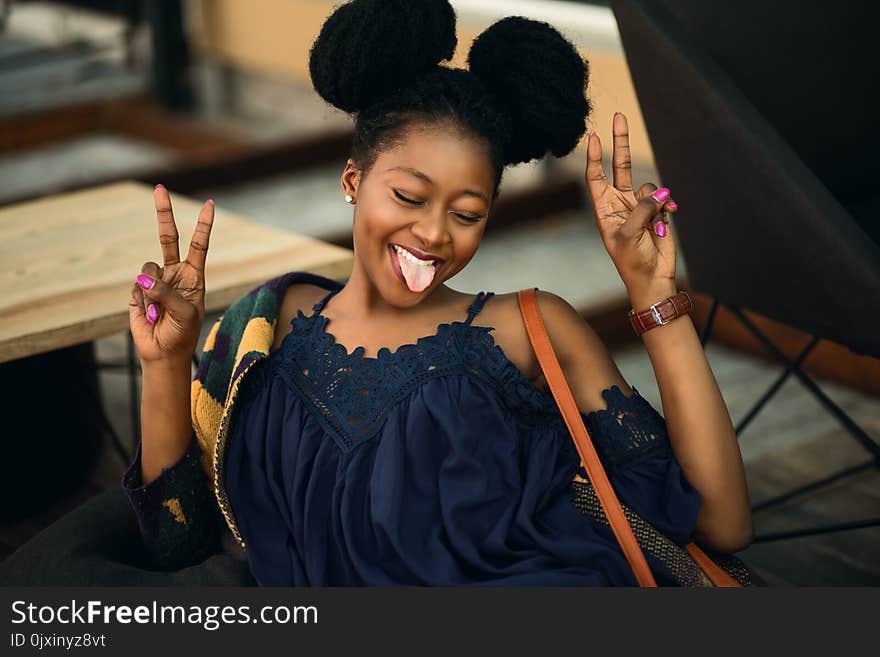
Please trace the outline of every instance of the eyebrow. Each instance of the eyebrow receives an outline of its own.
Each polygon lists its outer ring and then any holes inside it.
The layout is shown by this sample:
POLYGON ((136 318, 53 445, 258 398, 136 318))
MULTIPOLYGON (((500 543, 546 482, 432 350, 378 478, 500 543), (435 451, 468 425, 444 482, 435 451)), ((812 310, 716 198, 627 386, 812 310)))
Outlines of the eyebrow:
MULTIPOLYGON (((407 167, 398 166, 387 169, 386 171, 398 170, 409 173, 423 180, 429 184, 433 184, 432 179, 422 172, 416 169, 407 167)), ((476 190, 464 189, 462 194, 479 198, 487 202, 489 202, 486 196, 482 193, 476 190)))

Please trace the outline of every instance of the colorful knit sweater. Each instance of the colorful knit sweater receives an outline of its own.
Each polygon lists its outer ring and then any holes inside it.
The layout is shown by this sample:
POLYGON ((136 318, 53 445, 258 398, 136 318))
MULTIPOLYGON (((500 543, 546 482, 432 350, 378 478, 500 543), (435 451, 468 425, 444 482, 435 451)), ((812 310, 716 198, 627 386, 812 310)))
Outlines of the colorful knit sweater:
POLYGON ((253 289, 230 306, 214 324, 206 339, 191 389, 192 432, 188 449, 180 460, 147 485, 143 485, 141 477, 141 443, 137 445, 132 463, 122 476, 122 486, 135 512, 150 562, 153 567, 170 570, 201 562, 208 556, 220 550, 224 522, 240 546, 245 547, 238 530, 226 495, 223 478, 223 459, 230 418, 234 410, 238 390, 246 373, 253 365, 269 355, 274 339, 279 308, 289 286, 300 283, 317 285, 329 290, 341 288, 343 283, 309 272, 293 271, 269 280, 253 289))

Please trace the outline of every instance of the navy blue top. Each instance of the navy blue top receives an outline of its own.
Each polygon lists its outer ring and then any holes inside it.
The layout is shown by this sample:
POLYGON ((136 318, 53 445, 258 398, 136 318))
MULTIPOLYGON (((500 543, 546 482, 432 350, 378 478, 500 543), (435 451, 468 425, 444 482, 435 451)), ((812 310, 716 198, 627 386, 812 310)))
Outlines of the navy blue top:
MULTIPOLYGON (((225 482, 232 510, 246 545, 251 572, 260 585, 308 586, 405 585, 638 585, 612 531, 571 506, 571 480, 576 472, 586 475, 551 393, 536 390, 495 343, 489 328, 471 324, 490 293, 479 292, 465 320, 438 325, 436 333, 393 351, 383 347, 374 358, 363 356, 363 346, 350 354, 325 329, 328 319, 320 313, 335 289, 315 305, 309 317, 298 311, 280 348, 258 363, 245 379, 233 418, 225 464, 225 482)), ((602 392, 609 408, 582 415, 618 497, 679 546, 690 540, 700 502, 698 493, 685 478, 670 448, 663 418, 635 391, 629 399, 615 386, 602 392)), ((662 563, 645 554, 659 584, 675 584, 662 563)))

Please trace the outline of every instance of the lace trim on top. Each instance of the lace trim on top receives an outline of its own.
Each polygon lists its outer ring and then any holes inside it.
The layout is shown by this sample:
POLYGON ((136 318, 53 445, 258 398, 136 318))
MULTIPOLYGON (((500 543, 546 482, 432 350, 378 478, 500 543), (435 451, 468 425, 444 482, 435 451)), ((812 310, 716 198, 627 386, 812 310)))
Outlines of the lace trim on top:
MULTIPOLYGON (((243 398, 261 387, 264 377, 278 374, 295 394, 316 411, 314 417, 345 453, 378 433, 389 411, 398 403, 430 379, 453 374, 464 374, 475 377, 494 388, 503 404, 529 426, 554 425, 568 433, 551 392, 537 390, 506 355, 490 333, 495 327, 476 326, 470 323, 488 297, 480 297, 470 306, 468 320, 439 324, 434 335, 419 338, 415 344, 403 344, 393 352, 384 346, 375 357, 362 356, 364 348, 359 346, 351 353, 324 329, 330 319, 318 313, 332 293, 314 306, 315 312, 308 317, 299 309, 279 349, 271 353, 265 366, 257 367, 241 393, 243 398)), ((601 392, 609 407, 581 415, 605 465, 623 465, 655 451, 669 449, 665 421, 633 387, 633 397, 626 397, 616 385, 601 392)))
MULTIPOLYGON (((607 408, 583 414, 586 428, 592 438, 598 454, 606 467, 620 468, 649 456, 670 453, 671 447, 669 441, 665 419, 640 395, 635 387, 631 386, 634 394, 628 398, 616 384, 603 390, 602 395, 607 408)), ((586 472, 581 467, 581 475, 587 477, 586 472)))

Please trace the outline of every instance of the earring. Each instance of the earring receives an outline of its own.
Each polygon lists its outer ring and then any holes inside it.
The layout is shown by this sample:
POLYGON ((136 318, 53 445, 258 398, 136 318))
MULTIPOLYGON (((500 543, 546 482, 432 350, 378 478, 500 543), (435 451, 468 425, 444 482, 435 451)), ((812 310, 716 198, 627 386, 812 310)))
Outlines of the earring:
POLYGON ((354 198, 352 195, 348 194, 346 194, 344 198, 347 203, 352 204, 354 198))

